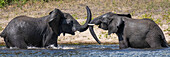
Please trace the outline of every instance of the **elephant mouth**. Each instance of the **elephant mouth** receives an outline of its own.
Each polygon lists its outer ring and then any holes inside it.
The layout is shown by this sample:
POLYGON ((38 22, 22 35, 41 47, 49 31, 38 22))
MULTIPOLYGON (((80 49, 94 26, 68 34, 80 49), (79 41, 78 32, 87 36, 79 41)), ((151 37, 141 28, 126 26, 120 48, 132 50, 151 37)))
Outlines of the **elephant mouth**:
POLYGON ((62 33, 65 35, 65 33, 72 34, 70 35, 75 35, 75 33, 73 32, 66 32, 62 33))
POLYGON ((100 28, 104 30, 108 30, 108 28, 101 25, 99 25, 98 28, 100 28))
POLYGON ((71 35, 75 35, 75 33, 71 33, 71 35))
POLYGON ((102 28, 100 29, 107 30, 108 30, 108 28, 102 28))
POLYGON ((68 34, 75 35, 75 32, 71 32, 68 34))

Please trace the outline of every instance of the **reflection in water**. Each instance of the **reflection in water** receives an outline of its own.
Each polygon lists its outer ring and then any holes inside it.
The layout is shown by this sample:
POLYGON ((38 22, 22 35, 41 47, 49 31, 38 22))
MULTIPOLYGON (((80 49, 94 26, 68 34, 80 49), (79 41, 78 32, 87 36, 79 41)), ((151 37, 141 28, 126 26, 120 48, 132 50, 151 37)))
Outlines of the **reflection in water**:
POLYGON ((138 56, 143 57, 147 56, 148 57, 154 56, 155 57, 155 56, 162 57, 170 57, 170 48, 158 49, 135 49, 131 48, 125 49, 119 49, 118 45, 58 45, 60 46, 56 49, 51 49, 37 48, 33 47, 28 49, 7 49, 3 47, 0 48, 0 56, 4 56, 6 57, 13 56, 11 57, 18 56, 24 56, 22 57, 27 56, 50 56, 48 57, 55 56, 71 57, 85 57, 90 56, 94 57, 98 56, 99 57, 99 56, 103 57, 104 56, 117 57, 121 56, 128 57, 133 57, 131 56, 135 57, 138 56))

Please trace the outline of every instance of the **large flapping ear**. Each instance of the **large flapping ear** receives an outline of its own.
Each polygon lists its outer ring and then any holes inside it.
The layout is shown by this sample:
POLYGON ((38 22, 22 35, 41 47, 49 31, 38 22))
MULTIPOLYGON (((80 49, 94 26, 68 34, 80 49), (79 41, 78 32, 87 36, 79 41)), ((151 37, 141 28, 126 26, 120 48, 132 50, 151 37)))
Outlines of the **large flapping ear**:
POLYGON ((117 14, 118 16, 122 16, 130 18, 132 18, 131 15, 132 14, 117 14))
POLYGON ((54 10, 49 13, 50 15, 48 22, 50 27, 51 27, 54 32, 58 35, 60 32, 60 27, 61 19, 62 19, 64 15, 63 14, 60 10, 55 8, 54 10))
POLYGON ((112 33, 116 33, 118 31, 118 27, 123 23, 122 17, 116 16, 115 15, 112 21, 111 21, 108 27, 108 35, 110 35, 112 33))
POLYGON ((53 21, 54 19, 58 20, 62 18, 63 17, 63 13, 58 9, 55 8, 54 10, 49 13, 50 17, 49 22, 53 21))

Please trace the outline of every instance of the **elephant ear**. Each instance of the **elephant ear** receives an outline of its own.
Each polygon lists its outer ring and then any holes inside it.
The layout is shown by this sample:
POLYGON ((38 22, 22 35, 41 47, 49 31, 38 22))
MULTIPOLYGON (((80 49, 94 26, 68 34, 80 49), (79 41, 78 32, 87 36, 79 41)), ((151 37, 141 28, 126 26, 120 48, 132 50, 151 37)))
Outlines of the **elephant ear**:
POLYGON ((48 21, 49 25, 56 34, 58 35, 60 27, 59 29, 59 26, 60 22, 64 15, 63 14, 60 10, 55 8, 54 10, 49 13, 50 16, 48 21))
POLYGON ((49 22, 48 20, 49 23, 53 21, 58 21, 63 17, 63 13, 58 9, 55 8, 54 10, 49 13, 50 17, 49 22))
POLYGON ((118 27, 123 23, 122 17, 117 17, 119 16, 115 17, 116 16, 112 17, 113 21, 112 19, 110 23, 108 26, 108 35, 110 35, 112 33, 116 33, 118 31, 118 27))

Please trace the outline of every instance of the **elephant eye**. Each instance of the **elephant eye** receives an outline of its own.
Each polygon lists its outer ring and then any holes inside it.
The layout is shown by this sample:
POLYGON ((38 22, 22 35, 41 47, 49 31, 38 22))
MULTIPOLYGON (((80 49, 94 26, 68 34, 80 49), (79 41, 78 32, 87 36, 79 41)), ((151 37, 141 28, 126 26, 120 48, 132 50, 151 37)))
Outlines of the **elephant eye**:
POLYGON ((107 21, 102 21, 102 23, 107 24, 107 21))
POLYGON ((72 25, 73 23, 73 21, 71 21, 70 20, 69 25, 72 25))

